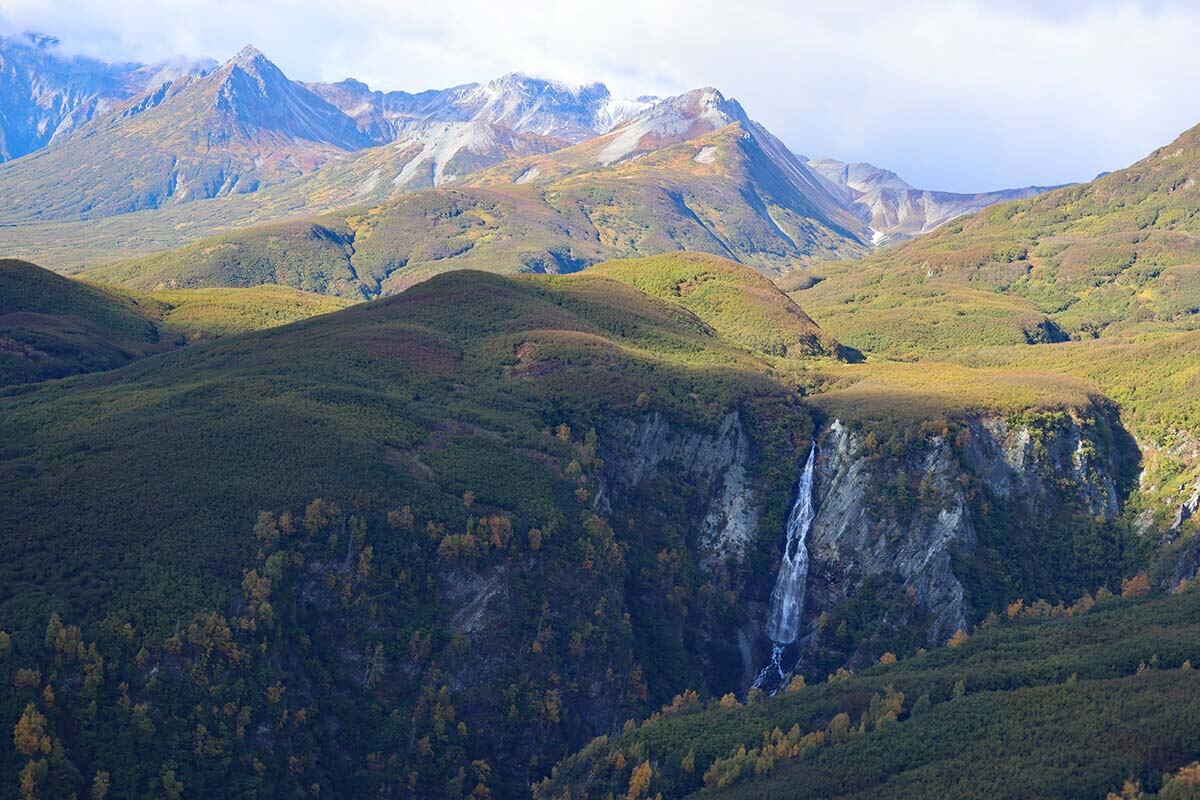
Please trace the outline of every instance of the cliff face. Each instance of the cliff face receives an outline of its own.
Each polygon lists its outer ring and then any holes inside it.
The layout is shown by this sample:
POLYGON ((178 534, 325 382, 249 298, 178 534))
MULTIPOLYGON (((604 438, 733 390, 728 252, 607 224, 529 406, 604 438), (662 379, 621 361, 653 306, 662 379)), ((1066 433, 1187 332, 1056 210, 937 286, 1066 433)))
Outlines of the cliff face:
MULTIPOLYGON (((818 431, 814 491, 816 514, 806 541, 810 560, 801 645, 853 663, 868 658, 873 643, 903 629, 924 644, 941 644, 958 629, 969 629, 988 612, 1015 598, 1070 598, 1096 588, 1120 559, 1111 524, 1120 516, 1139 456, 1112 410, 1100 407, 1087 414, 1050 413, 1008 418, 980 413, 931 434, 911 430, 885 442, 871 430, 835 420, 818 431), (856 614, 858 628, 834 642, 823 624, 856 614), (872 609, 870 620, 861 619, 864 605, 872 609)), ((600 438, 604 469, 594 504, 598 513, 618 517, 652 497, 647 488, 665 481, 680 496, 697 561, 714 582, 738 594, 743 623, 710 635, 736 641, 743 680, 762 662, 769 588, 773 583, 784 533, 766 509, 774 494, 795 489, 762 481, 764 452, 753 445, 742 416, 732 411, 710 432, 681 427, 657 413, 614 421, 600 438)), ((795 478, 800 464, 775 465, 795 478)))
POLYGON ((911 442, 900 453, 884 452, 867 441, 869 432, 852 431, 836 419, 821 435, 818 445, 817 513, 808 542, 812 565, 807 616, 814 617, 855 595, 868 579, 884 577, 899 584, 905 598, 884 614, 888 625, 920 624, 930 644, 943 642, 955 631, 978 622, 982 606, 970 597, 997 597, 997 584, 1013 577, 1033 595, 1049 586, 1066 595, 1077 576, 1067 564, 1057 565, 1051 554, 1068 552, 1067 562, 1094 525, 1103 527, 1119 517, 1129 485, 1129 466, 1137 461, 1136 449, 1111 418, 1102 415, 1090 420, 1062 413, 1023 420, 978 415, 965 421, 954 435, 947 432, 911 442))
POLYGON ((934 637, 967 625, 963 586, 952 570, 951 557, 956 547, 973 544, 975 534, 958 474, 960 468, 947 442, 939 439, 921 453, 906 454, 900 459, 908 469, 921 476, 931 501, 911 520, 901 521, 884 509, 876 492, 880 477, 896 468, 864 452, 864 435, 853 433, 836 419, 818 442, 817 481, 817 513, 808 541, 811 565, 808 610, 814 616, 848 598, 869 576, 897 573, 914 593, 919 608, 931 612, 936 620, 929 634, 934 637))
MULTIPOLYGON (((508 764, 527 764, 532 756, 555 758, 690 687, 712 695, 747 691, 773 654, 766 629, 788 516, 809 448, 810 412, 801 405, 764 414, 749 404, 708 424, 682 422, 657 412, 616 417, 597 427, 596 452, 577 481, 592 490, 589 507, 577 509, 589 534, 570 547, 571 558, 556 560, 550 544, 513 561, 452 568, 443 575, 441 605, 452 643, 426 678, 462 697, 493 697, 497 704, 461 714, 471 730, 489 730, 509 707, 504 687, 525 684, 511 673, 511 664, 558 681, 530 677, 522 701, 552 710, 555 743, 532 732, 493 743, 508 764), (530 583, 544 585, 553 602, 540 603, 529 594, 530 583)), ((780 652, 780 680, 797 667, 812 676, 871 662, 885 649, 909 653, 919 645, 941 644, 960 627, 968 629, 1015 591, 1028 599, 1078 596, 1073 581, 1094 590, 1098 584, 1071 571, 1075 563, 1110 559, 1103 537, 1122 510, 1129 456, 1115 416, 1036 415, 1010 419, 984 415, 890 435, 835 420, 817 428, 811 497, 816 511, 806 541, 809 564, 799 638, 780 652)))
POLYGON ((626 497, 639 487, 668 471, 698 491, 704 507, 697 510, 699 557, 710 570, 729 560, 740 561, 759 532, 760 496, 751 485, 749 476, 751 452, 750 442, 737 411, 727 414, 713 433, 674 426, 658 412, 639 419, 624 418, 611 425, 602 443, 602 452, 606 466, 595 504, 600 513, 611 513, 613 494, 626 497))

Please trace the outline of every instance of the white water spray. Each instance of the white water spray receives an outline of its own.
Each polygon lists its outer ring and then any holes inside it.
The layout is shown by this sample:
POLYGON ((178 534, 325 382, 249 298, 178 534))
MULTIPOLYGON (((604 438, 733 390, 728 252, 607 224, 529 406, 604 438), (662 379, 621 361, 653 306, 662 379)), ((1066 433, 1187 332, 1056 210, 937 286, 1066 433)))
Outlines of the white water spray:
POLYGON ((813 504, 813 479, 816 447, 815 440, 798 482, 796 499, 787 523, 785 548, 775 586, 772 593, 767 633, 773 644, 771 660, 758 675, 754 685, 760 688, 769 677, 781 681, 785 675, 781 662, 784 648, 796 640, 799 635, 804 604, 808 567, 807 536, 815 515, 813 504))

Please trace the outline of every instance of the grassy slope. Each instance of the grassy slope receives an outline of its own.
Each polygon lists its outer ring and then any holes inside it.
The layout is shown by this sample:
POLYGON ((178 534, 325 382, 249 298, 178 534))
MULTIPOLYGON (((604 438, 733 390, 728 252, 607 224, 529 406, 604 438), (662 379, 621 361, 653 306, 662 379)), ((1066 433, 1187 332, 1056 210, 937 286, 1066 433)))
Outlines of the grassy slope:
POLYGON ((337 297, 298 290, 278 284, 243 288, 187 289, 155 291, 149 296, 161 305, 160 319, 163 329, 183 335, 190 341, 224 336, 276 327, 348 307, 352 301, 337 297))
POLYGON ((684 306, 714 328, 723 338, 763 354, 778 356, 834 355, 838 348, 802 310, 767 279, 725 258, 695 254, 669 254, 655 257, 605 262, 590 269, 588 274, 619 280, 651 295, 684 306))
POLYGON ((31 382, 115 368, 143 356, 176 348, 185 342, 276 326, 345 307, 348 301, 277 286, 236 289, 182 290, 142 294, 124 292, 63 277, 26 262, 5 259, 0 262, 0 385, 31 382))
POLYGON ((0 264, 0 385, 41 380, 119 366, 148 353, 169 346, 161 341, 159 330, 151 318, 156 309, 155 303, 143 304, 111 290, 92 286, 64 278, 23 261, 3 260, 0 264))
POLYGON ((1156 788, 1163 774, 1200 757, 1200 740, 1191 721, 1199 710, 1200 671, 1178 668, 1187 660, 1200 663, 1196 639, 1200 594, 1189 593, 1149 602, 1111 600, 1079 617, 1044 620, 1022 619, 985 628, 958 648, 944 648, 888 666, 878 666, 843 681, 824 683, 731 709, 699 704, 654 719, 609 741, 599 741, 560 765, 540 797, 604 797, 608 791, 624 792, 634 767, 647 759, 655 766, 649 792, 677 798, 702 789, 705 773, 716 759, 732 757, 740 747, 759 748, 778 730, 785 734, 796 724, 802 733, 826 729, 835 715, 846 712, 855 728, 890 685, 904 694, 898 721, 838 739, 793 758, 765 759, 755 776, 756 753, 743 760, 743 771, 718 790, 715 775, 700 798, 915 797, 953 796, 976 798, 1021 797, 1061 798, 1100 797, 1134 777, 1156 788), (690 773, 680 765, 690 752, 696 764, 690 773), (931 704, 924 712, 913 706, 923 694, 931 704), (964 694, 955 699, 953 686, 961 680, 964 694), (1139 674, 1139 664, 1153 667, 1139 674))

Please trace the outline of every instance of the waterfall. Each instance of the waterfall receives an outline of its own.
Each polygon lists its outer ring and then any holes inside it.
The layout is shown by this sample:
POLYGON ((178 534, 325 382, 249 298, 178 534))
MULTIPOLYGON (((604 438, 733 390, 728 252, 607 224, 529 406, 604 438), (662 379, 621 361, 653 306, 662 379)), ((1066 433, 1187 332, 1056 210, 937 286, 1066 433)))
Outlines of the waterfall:
POLYGON ((816 447, 815 440, 798 481, 796 498, 786 526, 786 542, 778 576, 771 597, 771 604, 767 633, 773 644, 771 660, 759 674, 754 685, 760 687, 770 678, 781 681, 784 676, 781 660, 785 647, 795 641, 799 634, 804 604, 808 565, 807 536, 815 515, 813 504, 813 481, 816 447))
POLYGON ((814 517, 812 490, 816 448, 814 443, 798 482, 796 500, 788 520, 786 531, 786 542, 781 564, 771 599, 771 610, 767 632, 773 642, 783 645, 793 643, 799 633, 808 569, 808 555, 806 539, 814 517))

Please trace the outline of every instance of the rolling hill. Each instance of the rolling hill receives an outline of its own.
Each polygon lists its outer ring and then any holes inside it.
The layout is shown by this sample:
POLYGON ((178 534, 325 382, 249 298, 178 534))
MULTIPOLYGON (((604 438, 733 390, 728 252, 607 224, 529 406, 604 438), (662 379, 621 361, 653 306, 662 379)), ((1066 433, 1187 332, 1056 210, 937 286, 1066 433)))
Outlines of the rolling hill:
POLYGON ((22 261, 2 260, 0 264, 0 385, 43 380, 84 372, 114 368, 151 352, 170 348, 171 341, 164 341, 144 308, 126 296, 70 280, 22 261))
POLYGON ((276 285, 252 289, 223 289, 137 294, 114 291, 63 277, 24 261, 0 259, 0 386, 41 381, 82 373, 109 370, 146 356, 174 349, 186 343, 275 326, 345 307, 347 302, 324 295, 315 295, 276 285))

